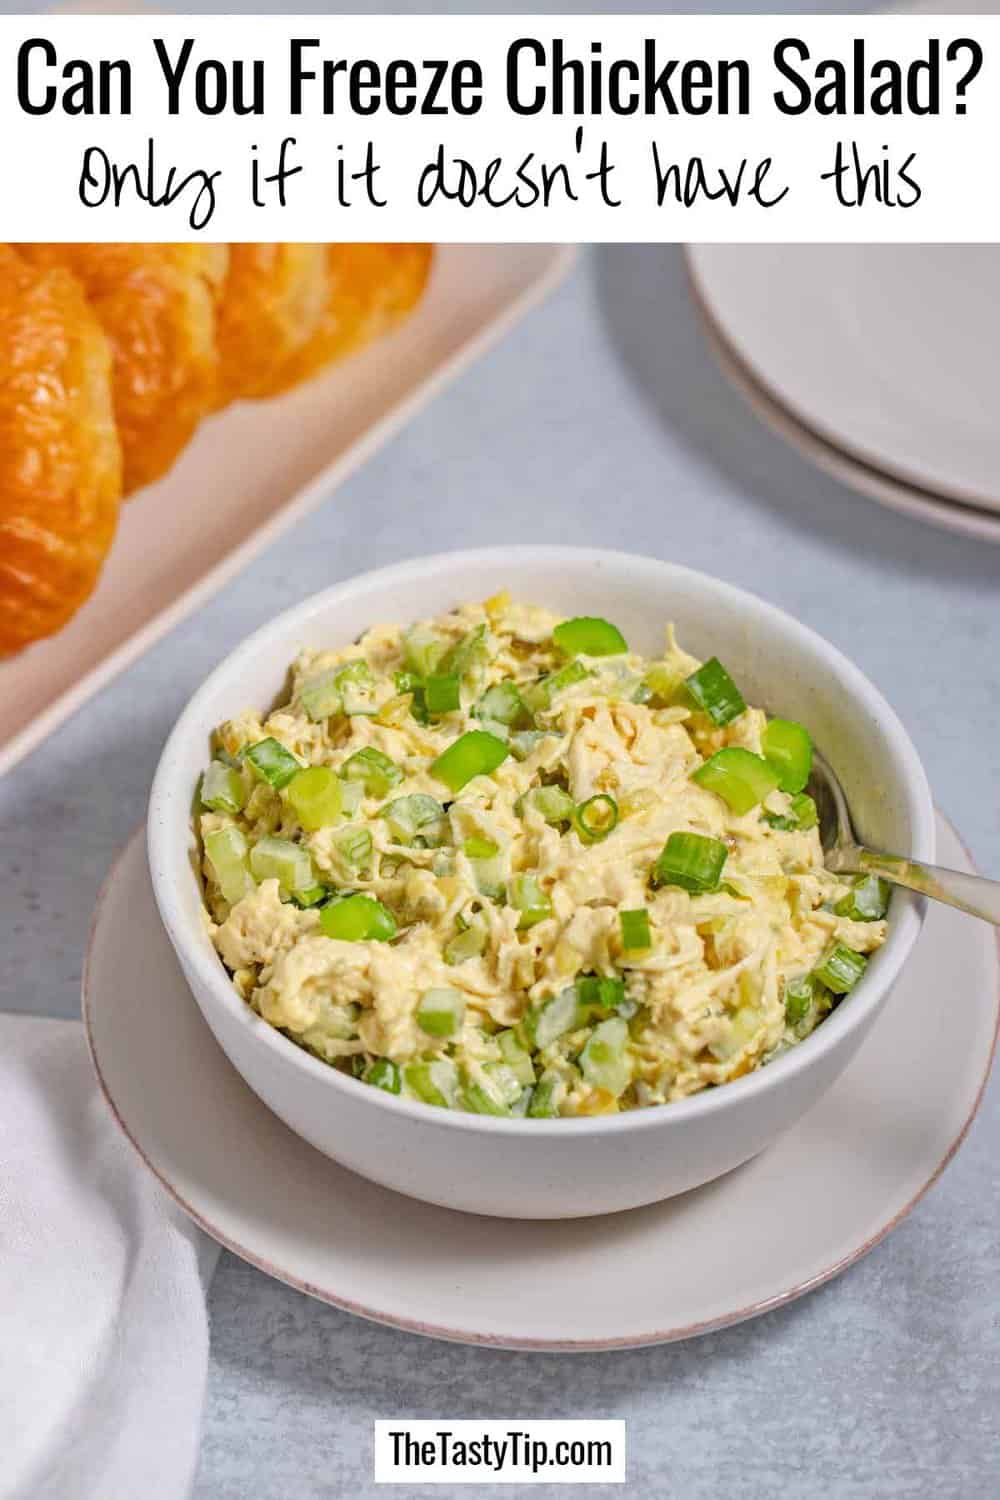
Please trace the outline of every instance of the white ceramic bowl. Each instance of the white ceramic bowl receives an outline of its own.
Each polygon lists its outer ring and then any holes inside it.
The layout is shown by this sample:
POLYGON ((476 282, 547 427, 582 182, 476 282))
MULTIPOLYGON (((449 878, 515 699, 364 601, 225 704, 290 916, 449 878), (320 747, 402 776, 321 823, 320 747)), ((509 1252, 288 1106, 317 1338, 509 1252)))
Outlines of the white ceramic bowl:
POLYGON ((664 622, 674 620, 682 643, 696 655, 721 657, 750 701, 807 724, 845 786, 861 835, 877 847, 927 860, 934 857, 934 813, 925 774, 907 734, 885 700, 857 669, 819 636, 755 597, 689 569, 624 554, 554 547, 513 547, 430 556, 361 576, 303 602, 252 636, 216 669, 187 706, 166 744, 154 781, 148 819, 149 868, 160 913, 191 989, 218 1042, 255 1093, 300 1136, 347 1167, 400 1192, 452 1208, 507 1217, 538 1218, 594 1215, 658 1201, 716 1177, 752 1157, 792 1124, 841 1072, 863 1041, 914 945, 922 920, 922 903, 902 891, 893 895, 889 935, 857 988, 808 1039, 761 1071, 680 1102, 606 1118, 544 1121, 498 1119, 436 1109, 378 1091, 325 1065, 259 1019, 235 993, 202 925, 190 808, 213 726, 249 706, 267 706, 281 693, 289 663, 300 648, 347 644, 375 621, 409 622, 509 588, 515 595, 572 615, 585 612, 614 619, 634 647, 650 654, 661 647, 664 622))

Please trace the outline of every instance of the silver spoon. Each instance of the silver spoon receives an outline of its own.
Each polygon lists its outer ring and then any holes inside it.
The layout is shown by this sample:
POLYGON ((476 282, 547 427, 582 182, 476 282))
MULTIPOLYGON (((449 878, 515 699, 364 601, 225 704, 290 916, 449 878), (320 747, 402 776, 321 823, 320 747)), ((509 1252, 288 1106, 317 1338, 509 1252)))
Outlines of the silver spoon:
POLYGON ((820 836, 827 868, 836 873, 869 873, 955 907, 969 914, 1000 926, 1000 882, 922 863, 906 858, 873 851, 859 842, 854 831, 843 789, 828 763, 815 752, 808 789, 817 805, 820 836))

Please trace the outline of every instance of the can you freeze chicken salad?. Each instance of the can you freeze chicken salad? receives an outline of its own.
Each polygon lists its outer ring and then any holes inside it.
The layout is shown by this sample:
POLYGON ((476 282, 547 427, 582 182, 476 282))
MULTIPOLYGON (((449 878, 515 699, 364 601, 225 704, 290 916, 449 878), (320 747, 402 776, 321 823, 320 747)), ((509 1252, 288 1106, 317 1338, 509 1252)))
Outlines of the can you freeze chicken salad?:
POLYGON ((441 1107, 497 1116, 588 1116, 668 1103, 748 1073, 806 1037, 861 977, 869 954, 885 941, 888 888, 874 877, 845 879, 825 869, 814 804, 805 791, 813 752, 807 729, 747 705, 722 663, 687 656, 668 627, 663 655, 645 659, 603 618, 566 619, 503 594, 408 628, 379 624, 345 650, 303 652, 292 666, 287 701, 263 718, 250 711, 218 727, 199 792, 198 825, 210 936, 241 997, 266 1021, 322 1060, 376 1088, 441 1107))

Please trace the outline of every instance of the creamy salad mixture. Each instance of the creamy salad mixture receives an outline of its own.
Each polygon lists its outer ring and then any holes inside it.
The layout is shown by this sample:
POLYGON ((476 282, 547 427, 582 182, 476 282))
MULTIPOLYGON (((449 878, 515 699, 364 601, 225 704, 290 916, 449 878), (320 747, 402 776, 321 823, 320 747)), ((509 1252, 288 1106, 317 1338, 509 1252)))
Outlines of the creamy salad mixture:
POLYGON ((668 1103, 745 1074, 806 1037, 858 979, 886 932, 887 887, 875 878, 847 880, 824 869, 814 804, 805 791, 813 751, 806 728, 747 706, 723 664, 686 655, 667 628, 662 655, 638 656, 611 622, 590 616, 568 620, 502 595, 411 627, 376 625, 350 648, 301 654, 292 666, 287 700, 264 716, 251 711, 219 726, 200 790, 199 828, 210 935, 241 996, 269 1023, 329 1064, 390 1093, 489 1115, 584 1116, 668 1103))

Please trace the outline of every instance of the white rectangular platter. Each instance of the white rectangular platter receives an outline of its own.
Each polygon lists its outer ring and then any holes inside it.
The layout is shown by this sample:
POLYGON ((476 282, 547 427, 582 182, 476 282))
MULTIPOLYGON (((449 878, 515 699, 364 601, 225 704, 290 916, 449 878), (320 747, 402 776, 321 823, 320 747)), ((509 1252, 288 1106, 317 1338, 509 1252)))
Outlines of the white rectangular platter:
POLYGON ((206 422, 167 478, 126 503, 114 547, 95 594, 60 634, 0 663, 0 775, 6 771, 101 687, 225 583, 284 530, 320 503, 409 417, 506 332, 516 320, 557 283, 574 259, 573 247, 553 245, 484 245, 440 245, 426 294, 412 316, 395 333, 290 394, 265 402, 238 404, 206 422))

